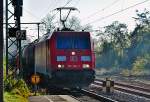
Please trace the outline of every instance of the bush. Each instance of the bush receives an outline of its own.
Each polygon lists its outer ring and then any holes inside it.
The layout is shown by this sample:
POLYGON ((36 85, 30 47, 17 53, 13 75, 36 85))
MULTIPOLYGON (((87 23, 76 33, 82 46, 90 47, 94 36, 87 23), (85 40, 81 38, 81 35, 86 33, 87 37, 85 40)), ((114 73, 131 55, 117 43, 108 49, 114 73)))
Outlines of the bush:
POLYGON ((128 69, 123 69, 121 73, 122 75, 127 77, 130 76, 130 70, 128 69))
POLYGON ((17 94, 23 97, 27 98, 29 96, 30 92, 26 84, 23 79, 21 79, 17 80, 12 78, 13 77, 9 77, 4 81, 5 87, 4 88, 6 89, 4 90, 13 94, 17 94))
POLYGON ((133 67, 131 71, 132 73, 131 74, 135 76, 142 75, 143 75, 145 68, 145 66, 147 63, 148 62, 147 59, 141 57, 137 57, 137 58, 133 64, 133 67))
POLYGON ((4 95, 4 102, 28 102, 28 99, 25 98, 21 96, 14 94, 8 93, 10 92, 5 92, 4 95))

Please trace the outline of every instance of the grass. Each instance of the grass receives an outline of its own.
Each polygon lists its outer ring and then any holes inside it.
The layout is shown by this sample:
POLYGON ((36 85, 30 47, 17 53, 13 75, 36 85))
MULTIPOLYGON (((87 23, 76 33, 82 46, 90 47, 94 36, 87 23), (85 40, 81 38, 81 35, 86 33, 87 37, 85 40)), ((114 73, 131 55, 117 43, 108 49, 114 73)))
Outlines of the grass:
POLYGON ((4 102, 28 102, 28 99, 25 98, 21 96, 14 94, 10 94, 12 93, 5 92, 4 95, 4 102))

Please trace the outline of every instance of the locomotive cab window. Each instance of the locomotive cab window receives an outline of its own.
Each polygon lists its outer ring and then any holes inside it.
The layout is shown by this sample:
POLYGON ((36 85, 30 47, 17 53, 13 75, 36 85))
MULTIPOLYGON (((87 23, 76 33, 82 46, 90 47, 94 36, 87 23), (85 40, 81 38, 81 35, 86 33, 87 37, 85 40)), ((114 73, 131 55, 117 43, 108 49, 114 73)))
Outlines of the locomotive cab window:
POLYGON ((57 61, 66 61, 66 56, 57 56, 57 61))
POLYGON ((66 34, 59 34, 58 36, 57 34, 56 48, 59 49, 90 49, 90 37, 87 35, 77 34, 71 35, 73 34, 68 35, 70 34, 64 35, 66 34))
POLYGON ((81 61, 91 61, 91 57, 89 56, 81 56, 81 61))

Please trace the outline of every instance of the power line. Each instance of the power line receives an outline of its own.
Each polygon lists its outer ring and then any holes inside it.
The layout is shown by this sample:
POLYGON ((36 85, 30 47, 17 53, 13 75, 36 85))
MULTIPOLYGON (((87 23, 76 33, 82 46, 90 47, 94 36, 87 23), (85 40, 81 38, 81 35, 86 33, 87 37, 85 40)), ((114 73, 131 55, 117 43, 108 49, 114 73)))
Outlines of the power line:
POLYGON ((103 17, 99 19, 93 21, 87 24, 91 24, 97 22, 98 22, 105 19, 117 14, 127 10, 134 7, 149 1, 150 0, 145 0, 145 1, 135 4, 124 9, 120 10, 116 12, 103 17))
POLYGON ((63 7, 67 6, 72 0, 68 0, 67 2, 63 7))
POLYGON ((91 14, 83 19, 84 20, 90 18, 99 13, 111 7, 119 1, 120 0, 115 0, 115 1, 111 3, 103 8, 91 14))
MULTIPOLYGON (((67 2, 63 7, 67 6, 72 0, 68 0, 67 2)), ((59 11, 58 11, 51 17, 53 18, 57 15, 59 11)), ((55 10, 51 10, 50 12, 54 11, 55 10)))
MULTIPOLYGON (((51 7, 52 3, 52 1, 50 5, 45 11, 43 11, 45 12, 49 10, 52 6, 51 7)), ((58 0, 57 1, 55 0, 56 2, 53 6, 55 5, 56 7, 58 3, 58 0)), ((50 12, 54 11, 52 10, 48 11, 50 12)), ((46 14, 44 13, 41 15, 46 14)), ((42 18, 42 16, 39 17, 42 18)))
POLYGON ((23 7, 24 8, 24 12, 25 11, 33 17, 37 19, 38 20, 40 19, 32 13, 30 11, 23 7))
MULTIPOLYGON (((25 8, 24 9, 25 11, 33 17, 37 19, 38 20, 42 17, 39 17, 35 16, 35 15, 25 8)), ((66 4, 63 6, 66 6, 73 0, 68 0, 66 4)), ((54 17, 58 14, 57 13, 53 15, 55 16, 54 17)), ((50 12, 54 11, 55 10, 51 10, 50 12)), ((55 5, 58 3, 57 1, 55 5)), ((49 9, 49 8, 48 7, 48 9, 49 9)))
MULTIPOLYGON (((61 7, 64 7, 68 5, 71 1, 74 1, 72 0, 68 0, 66 4, 63 6, 61 7)), ((56 18, 54 17, 60 12, 58 11, 52 16, 52 18, 56 18)), ((51 12, 55 10, 56 9, 49 11, 51 12)), ((56 28, 55 26, 54 30, 56 28)))
MULTIPOLYGON (((67 6, 72 0, 68 0, 67 2, 63 7, 67 6)), ((57 11, 55 15, 52 17, 55 17, 57 15, 59 11, 57 11)))
POLYGON ((123 9, 124 8, 125 0, 122 0, 121 9, 123 9))

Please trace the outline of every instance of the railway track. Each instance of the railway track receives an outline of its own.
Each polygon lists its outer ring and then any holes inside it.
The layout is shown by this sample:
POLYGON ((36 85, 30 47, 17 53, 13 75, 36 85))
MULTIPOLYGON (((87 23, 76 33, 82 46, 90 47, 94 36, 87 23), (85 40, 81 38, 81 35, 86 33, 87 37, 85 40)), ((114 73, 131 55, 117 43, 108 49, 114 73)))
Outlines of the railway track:
POLYGON ((81 102, 118 102, 116 101, 111 99, 103 96, 90 91, 86 89, 80 89, 82 90, 78 90, 76 94, 73 93, 73 95, 71 92, 71 96, 81 102))
POLYGON ((94 98, 102 102, 118 102, 114 100, 103 96, 90 91, 83 89, 82 88, 81 92, 94 98))
MULTIPOLYGON (((136 95, 148 98, 150 98, 150 89, 138 86, 129 85, 124 83, 115 82, 114 85, 114 89, 119 91, 127 93, 136 95)), ((93 84, 95 86, 102 88, 102 84, 103 80, 98 79, 97 78, 93 84)))
POLYGON ((86 89, 77 90, 73 90, 64 89, 60 90, 55 90, 57 91, 52 90, 54 91, 48 94, 53 95, 61 95, 59 94, 64 95, 68 95, 72 97, 80 102, 118 102, 116 101, 111 99, 95 93, 96 92, 92 92, 86 89))
MULTIPOLYGON (((118 98, 114 98, 112 96, 110 97, 105 94, 103 95, 103 94, 98 93, 98 91, 102 89, 102 82, 103 82, 103 80, 96 79, 94 83, 93 82, 91 86, 93 85, 94 87, 93 88, 95 87, 96 89, 93 90, 93 89, 92 90, 90 88, 89 89, 87 88, 87 89, 75 90, 73 91, 73 90, 67 90, 65 89, 65 90, 62 90, 60 92, 57 90, 57 92, 59 96, 60 94, 68 95, 79 101, 79 102, 117 102, 119 100, 121 101, 124 102, 124 101, 122 101, 123 99, 122 99, 121 98, 119 99, 119 97, 118 98), (112 99, 115 99, 115 100, 112 99), (114 101, 117 100, 117 101, 114 101), (96 92, 97 91, 97 92, 96 92), (121 99, 121 100, 120 99, 121 99)), ((115 92, 119 92, 120 93, 121 92, 122 93, 122 92, 129 95, 136 95, 137 97, 141 96, 141 97, 149 98, 150 99, 150 89, 147 88, 141 87, 140 86, 133 86, 133 85, 129 85, 125 83, 116 82, 114 83, 114 90, 117 90, 115 92)), ((91 87, 92 88, 92 87, 91 87)), ((112 95, 112 94, 111 94, 112 95)), ((126 100, 126 99, 125 99, 126 100)), ((125 101, 126 102, 126 101, 125 101)), ((142 101, 141 102, 142 102, 142 101)))

